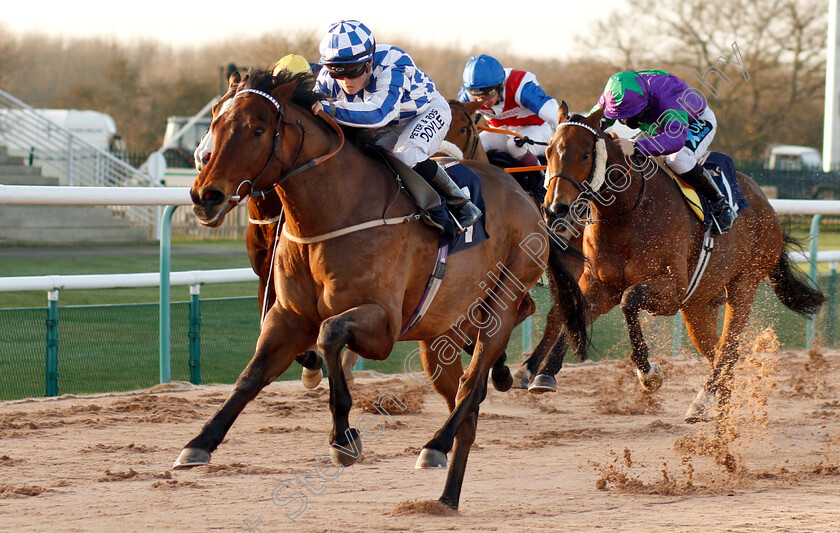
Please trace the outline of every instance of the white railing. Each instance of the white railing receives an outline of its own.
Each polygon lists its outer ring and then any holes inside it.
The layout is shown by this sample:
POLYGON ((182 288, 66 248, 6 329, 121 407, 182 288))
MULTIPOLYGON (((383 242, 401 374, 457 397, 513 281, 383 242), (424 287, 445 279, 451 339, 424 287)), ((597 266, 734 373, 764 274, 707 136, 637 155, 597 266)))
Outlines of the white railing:
MULTIPOLYGON (((16 149, 29 157, 33 166, 41 167, 45 173, 57 177, 61 183, 73 186, 132 187, 163 187, 160 183, 108 152, 95 147, 63 127, 49 120, 36 110, 0 89, 0 144, 16 149)), ((134 223, 145 226, 157 227, 157 210, 147 205, 135 205, 131 207, 108 205, 112 209, 123 214, 134 223)))

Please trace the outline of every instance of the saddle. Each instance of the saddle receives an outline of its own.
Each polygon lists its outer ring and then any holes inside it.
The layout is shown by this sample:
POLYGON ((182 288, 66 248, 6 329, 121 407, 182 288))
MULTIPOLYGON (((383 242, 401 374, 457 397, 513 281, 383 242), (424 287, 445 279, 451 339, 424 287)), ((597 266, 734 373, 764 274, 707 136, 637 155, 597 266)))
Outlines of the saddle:
POLYGON ((473 203, 482 211, 483 215, 476 223, 459 235, 454 220, 445 207, 445 201, 430 184, 412 169, 388 152, 382 152, 382 157, 392 170, 409 197, 419 209, 423 221, 440 232, 441 244, 449 244, 449 254, 475 246, 488 238, 485 227, 486 213, 485 205, 481 191, 480 180, 474 172, 454 158, 435 158, 459 187, 468 189, 473 203))
MULTIPOLYGON (((736 213, 750 206, 738 182, 734 164, 731 158, 726 154, 709 151, 701 158, 700 162, 709 173, 727 202, 736 213)), ((713 224, 713 216, 708 201, 702 197, 691 187, 684 182, 665 164, 664 157, 655 157, 657 163, 676 183, 689 207, 703 224, 706 230, 713 224)))

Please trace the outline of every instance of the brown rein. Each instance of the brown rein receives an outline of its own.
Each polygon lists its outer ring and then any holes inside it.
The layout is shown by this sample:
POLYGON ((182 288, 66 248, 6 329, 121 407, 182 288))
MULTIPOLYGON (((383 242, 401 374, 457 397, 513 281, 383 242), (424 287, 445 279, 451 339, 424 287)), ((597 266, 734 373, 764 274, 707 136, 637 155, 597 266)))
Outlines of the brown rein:
POLYGON ((249 189, 247 196, 252 197, 265 197, 266 192, 290 178, 323 163, 333 157, 343 148, 345 141, 345 135, 335 120, 322 110, 317 114, 338 134, 339 143, 336 149, 326 154, 314 158, 283 176, 281 171, 281 175, 269 188, 263 189, 257 188, 257 184, 267 171, 273 159, 277 159, 281 165, 286 165, 288 171, 293 167, 302 152, 306 131, 299 119, 293 122, 285 120, 284 106, 268 93, 254 89, 241 89, 234 98, 250 93, 262 96, 270 101, 275 107, 278 113, 278 117, 271 155, 261 171, 252 180, 244 180, 237 188, 237 194, 231 199, 237 202, 237 205, 243 201, 243 195, 238 194, 241 186, 247 184, 249 189), (277 153, 280 137, 281 124, 297 125, 302 132, 301 141, 294 159, 290 164, 284 163, 277 153))

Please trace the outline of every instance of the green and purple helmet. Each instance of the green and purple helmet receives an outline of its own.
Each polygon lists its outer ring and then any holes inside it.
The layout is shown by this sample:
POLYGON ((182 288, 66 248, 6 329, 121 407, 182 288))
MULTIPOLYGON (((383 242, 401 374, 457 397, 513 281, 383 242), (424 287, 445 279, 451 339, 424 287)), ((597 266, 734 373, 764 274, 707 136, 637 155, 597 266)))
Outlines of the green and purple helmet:
POLYGON ((606 85, 602 96, 604 112, 604 117, 608 119, 624 119, 636 116, 648 106, 648 97, 647 84, 639 73, 630 71, 624 71, 611 76, 606 85))

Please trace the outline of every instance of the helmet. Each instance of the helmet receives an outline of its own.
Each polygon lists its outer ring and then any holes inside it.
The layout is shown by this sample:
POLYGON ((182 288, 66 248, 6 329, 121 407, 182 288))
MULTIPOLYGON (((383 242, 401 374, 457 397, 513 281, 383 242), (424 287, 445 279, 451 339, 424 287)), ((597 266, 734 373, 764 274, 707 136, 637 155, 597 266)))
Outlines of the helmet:
POLYGON ((643 111, 648 106, 648 99, 647 82, 636 72, 624 71, 611 76, 606 85, 603 94, 605 102, 604 111, 604 117, 610 119, 624 119, 634 117, 643 111))
POLYGON ((505 72, 500 62, 491 56, 483 55, 469 57, 463 73, 463 85, 464 89, 478 89, 500 85, 505 81, 505 72))
POLYGON ((320 42, 319 49, 321 56, 318 64, 325 65, 359 63, 366 62, 372 58, 375 50, 375 40, 370 30, 363 23, 353 20, 342 20, 331 25, 320 42))
POLYGON ((299 73, 310 72, 310 66, 307 60, 302 56, 295 54, 288 54, 275 63, 272 68, 272 73, 275 77, 282 69, 296 74, 299 73))

